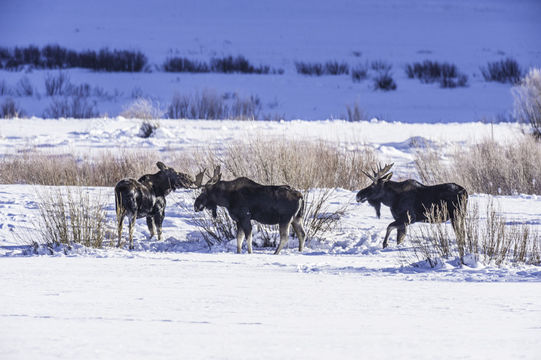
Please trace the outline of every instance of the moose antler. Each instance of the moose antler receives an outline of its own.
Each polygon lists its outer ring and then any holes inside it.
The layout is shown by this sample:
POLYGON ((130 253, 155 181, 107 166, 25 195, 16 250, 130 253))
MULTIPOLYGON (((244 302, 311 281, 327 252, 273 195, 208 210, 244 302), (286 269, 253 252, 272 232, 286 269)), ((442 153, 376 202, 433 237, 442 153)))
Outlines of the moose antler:
POLYGON ((393 163, 389 164, 386 164, 382 169, 380 164, 377 165, 376 171, 372 170, 373 174, 374 175, 371 175, 363 170, 360 171, 372 180, 375 182, 385 175, 392 167, 395 164, 393 163))
POLYGON ((219 165, 215 167, 214 172, 212 178, 210 178, 206 184, 207 185, 205 186, 210 185, 217 183, 220 180, 221 176, 221 172, 220 167, 219 165))
POLYGON ((203 169, 201 172, 196 175, 196 178, 194 182, 193 181, 194 186, 190 188, 192 188, 196 189, 201 187, 202 185, 202 181, 204 176, 206 172, 206 169, 203 169))
POLYGON ((379 179, 383 176, 391 169, 394 164, 395 163, 390 163, 392 164, 386 164, 384 168, 381 168, 381 165, 378 164, 378 170, 376 174, 375 172, 375 176, 378 180, 379 179))

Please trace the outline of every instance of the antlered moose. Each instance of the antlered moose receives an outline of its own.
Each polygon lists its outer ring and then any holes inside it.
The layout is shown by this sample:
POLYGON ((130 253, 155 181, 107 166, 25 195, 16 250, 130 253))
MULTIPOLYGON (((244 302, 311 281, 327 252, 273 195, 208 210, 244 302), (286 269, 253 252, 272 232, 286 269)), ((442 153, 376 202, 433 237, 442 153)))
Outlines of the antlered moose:
POLYGON ((162 230, 162 225, 165 213, 166 201, 165 197, 172 191, 182 188, 199 188, 202 182, 204 171, 198 174, 195 181, 190 175, 177 172, 172 168, 165 166, 161 161, 156 164, 159 169, 157 173, 144 175, 137 180, 132 178, 121 179, 116 185, 115 188, 116 211, 118 224, 118 241, 117 246, 120 246, 123 223, 124 218, 127 217, 129 222, 129 248, 133 250, 133 232, 135 220, 141 218, 146 217, 147 224, 150 234, 151 239, 157 231, 158 240, 161 240, 162 230))
POLYGON ((284 247, 288 239, 290 224, 299 239, 299 251, 303 250, 305 239, 305 232, 302 226, 302 219, 304 211, 304 201, 301 193, 286 185, 276 186, 268 186, 259 184, 245 177, 241 177, 231 181, 221 181, 220 167, 216 167, 212 178, 204 185, 202 192, 194 202, 194 211, 201 211, 206 208, 212 211, 215 218, 217 205, 227 208, 230 217, 237 223, 237 253, 241 252, 243 242, 246 237, 248 253, 252 253, 252 229, 251 220, 270 225, 279 224, 280 242, 274 254, 278 254, 284 247))
POLYGON ((461 208, 465 209, 468 196, 467 191, 462 187, 454 183, 447 183, 430 186, 423 185, 417 181, 411 179, 400 182, 390 181, 393 173, 389 171, 394 164, 390 164, 382 168, 378 166, 377 171, 373 171, 373 175, 363 172, 374 183, 359 191, 356 196, 357 202, 367 202, 376 209, 376 214, 379 218, 382 203, 390 208, 394 221, 388 225, 382 248, 387 248, 389 235, 393 229, 397 229, 397 245, 402 242, 406 234, 406 226, 416 222, 429 220, 428 215, 432 211, 443 216, 440 220, 445 221, 450 219, 456 233, 461 208))

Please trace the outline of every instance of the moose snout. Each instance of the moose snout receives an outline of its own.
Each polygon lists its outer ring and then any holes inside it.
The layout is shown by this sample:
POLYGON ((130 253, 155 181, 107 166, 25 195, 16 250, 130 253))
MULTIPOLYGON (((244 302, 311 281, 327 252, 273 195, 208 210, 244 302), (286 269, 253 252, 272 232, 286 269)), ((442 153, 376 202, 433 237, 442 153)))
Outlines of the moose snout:
POLYGON ((198 202, 194 203, 194 208, 195 212, 199 212, 203 210, 204 208, 204 204, 202 203, 196 203, 198 202))
POLYGON ((358 194, 357 192, 356 198, 357 202, 361 202, 361 203, 366 201, 367 199, 360 191, 358 194))

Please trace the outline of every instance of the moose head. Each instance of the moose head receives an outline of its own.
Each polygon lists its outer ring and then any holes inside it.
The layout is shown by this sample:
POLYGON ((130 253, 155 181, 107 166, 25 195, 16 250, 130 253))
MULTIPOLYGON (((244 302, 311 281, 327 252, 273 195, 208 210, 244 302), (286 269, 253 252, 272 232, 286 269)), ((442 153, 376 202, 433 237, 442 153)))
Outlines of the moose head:
POLYGON ((204 210, 206 208, 212 211, 213 218, 217 218, 217 205, 218 199, 216 199, 216 195, 214 189, 215 185, 220 181, 221 175, 220 166, 218 166, 214 169, 214 173, 213 175, 202 188, 202 192, 196 199, 194 205, 194 210, 197 212, 204 210))
POLYGON ((172 168, 168 167, 162 162, 157 162, 156 165, 160 171, 155 174, 149 174, 142 176, 139 180, 139 182, 144 183, 148 186, 153 188, 157 196, 167 195, 172 191, 183 188, 190 189, 196 189, 200 187, 204 175, 204 171, 198 174, 195 181, 193 179, 190 175, 176 171, 172 168))
POLYGON ((381 203, 385 195, 385 185, 392 177, 393 173, 389 171, 394 164, 394 163, 390 164, 386 164, 383 168, 378 164, 376 171, 372 170, 373 175, 361 170, 371 181, 372 179, 372 184, 365 188, 361 190, 357 193, 356 198, 357 202, 363 202, 368 201, 369 204, 375 208, 378 219, 380 216, 381 203))

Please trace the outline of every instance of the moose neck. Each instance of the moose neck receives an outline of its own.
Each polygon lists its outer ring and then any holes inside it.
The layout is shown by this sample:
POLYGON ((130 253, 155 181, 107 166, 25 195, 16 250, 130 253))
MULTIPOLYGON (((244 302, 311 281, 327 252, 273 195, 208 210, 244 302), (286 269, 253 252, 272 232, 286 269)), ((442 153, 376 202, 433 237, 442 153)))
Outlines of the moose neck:
POLYGON ((383 185, 383 195, 380 200, 383 204, 389 207, 392 205, 395 198, 399 191, 397 187, 397 182, 391 181, 386 181, 383 185))
POLYGON ((219 183, 214 184, 210 193, 211 194, 210 198, 216 205, 224 207, 228 207, 230 203, 230 191, 226 190, 224 187, 224 183, 221 181, 217 182, 219 183))
POLYGON ((166 196, 172 191, 172 187, 170 179, 164 174, 160 173, 154 174, 154 178, 152 182, 152 187, 156 196, 166 196))

